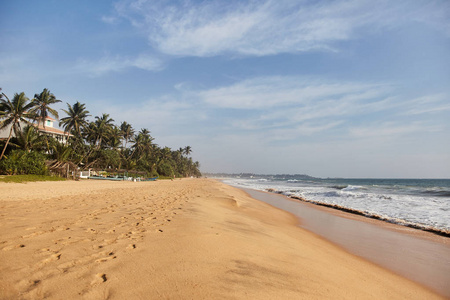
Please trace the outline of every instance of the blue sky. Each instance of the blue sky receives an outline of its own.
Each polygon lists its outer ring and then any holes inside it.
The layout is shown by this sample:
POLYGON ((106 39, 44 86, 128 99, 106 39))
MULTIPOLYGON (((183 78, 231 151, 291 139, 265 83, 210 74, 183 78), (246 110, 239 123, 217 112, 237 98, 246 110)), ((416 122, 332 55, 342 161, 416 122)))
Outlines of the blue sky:
POLYGON ((57 108, 80 101, 85 104, 93 116, 108 112, 117 124, 126 120, 137 129, 148 128, 159 145, 176 149, 189 145, 193 148, 193 158, 199 161, 204 172, 302 173, 320 177, 391 177, 450 178, 450 0, 410 0, 262 1, 161 1, 157 0, 103 1, 16 0, 0 2, 0 86, 8 96, 23 91, 30 97, 46 88, 64 102, 57 108))

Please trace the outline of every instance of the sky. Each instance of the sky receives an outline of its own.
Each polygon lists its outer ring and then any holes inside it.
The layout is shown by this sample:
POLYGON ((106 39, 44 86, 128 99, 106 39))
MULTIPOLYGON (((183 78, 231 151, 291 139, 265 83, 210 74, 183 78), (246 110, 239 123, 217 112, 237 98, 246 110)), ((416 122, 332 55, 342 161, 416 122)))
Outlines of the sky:
POLYGON ((136 129, 147 128, 160 146, 168 146, 174 149, 191 145, 193 159, 200 162, 202 172, 278 174, 306 174, 319 177, 386 178, 450 178, 450 0, 341 0, 327 1, 289 0, 221 1, 133 0, 117 1, 95 0, 0 0, 0 86, 8 97, 24 91, 29 98, 47 88, 62 102, 54 108, 64 109, 78 101, 86 104, 92 118, 108 112, 118 126, 124 120, 136 129))

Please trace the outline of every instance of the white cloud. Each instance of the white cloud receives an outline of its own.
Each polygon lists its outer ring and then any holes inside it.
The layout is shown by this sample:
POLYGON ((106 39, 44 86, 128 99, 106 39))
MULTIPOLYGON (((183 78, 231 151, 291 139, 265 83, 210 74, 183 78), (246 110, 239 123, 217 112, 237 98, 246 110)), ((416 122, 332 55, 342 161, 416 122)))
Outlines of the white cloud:
POLYGON ((222 136, 241 132, 247 136, 255 135, 269 143, 281 141, 286 142, 294 142, 304 137, 313 139, 324 137, 365 140, 377 137, 381 140, 391 140, 397 137, 410 137, 417 133, 433 133, 445 131, 445 125, 440 118, 433 118, 424 113, 423 106, 429 111, 435 111, 442 106, 445 95, 423 97, 407 101, 397 94, 395 86, 383 83, 339 82, 323 79, 288 76, 262 77, 245 80, 232 85, 209 89, 193 90, 188 81, 175 85, 173 94, 143 101, 132 107, 122 104, 110 105, 106 101, 98 108, 103 111, 108 106, 108 112, 130 122, 137 127, 147 127, 170 139, 170 136, 195 133, 209 141, 212 136, 217 135, 222 136), (422 114, 405 114, 406 108, 411 112, 422 111, 422 114))
POLYGON ((248 135, 256 134, 269 143, 281 141, 297 141, 303 137, 317 138, 322 137, 363 140, 376 138, 384 142, 403 137, 413 137, 417 134, 443 133, 446 129, 440 118, 431 118, 428 113, 445 114, 444 108, 448 107, 446 94, 430 95, 411 100, 401 96, 400 92, 396 90, 396 86, 384 83, 338 82, 324 79, 288 76, 251 78, 231 85, 204 90, 194 91, 181 90, 189 97, 200 100, 207 104, 206 108, 212 111, 222 111, 222 116, 217 119, 215 126, 222 132, 242 132, 248 135))
POLYGON ((338 82, 300 77, 286 76, 284 77, 260 77, 242 81, 232 85, 202 91, 192 92, 193 96, 208 104, 213 109, 221 109, 225 108, 242 111, 238 117, 231 117, 230 125, 235 129, 255 131, 262 130, 274 130, 272 136, 285 137, 311 134, 331 129, 349 119, 394 108, 399 105, 395 98, 389 96, 393 88, 386 84, 347 82, 338 82))
POLYGON ((411 100, 407 102, 407 109, 403 111, 403 114, 408 115, 416 115, 432 113, 439 113, 450 110, 450 96, 445 94, 438 94, 434 95, 429 95, 411 100))
POLYGON ((300 1, 278 0, 254 1, 173 1, 169 4, 165 1, 123 1, 116 5, 117 14, 128 19, 135 26, 146 32, 150 44, 165 54, 181 56, 211 56, 229 53, 233 54, 261 56, 282 53, 295 53, 316 50, 335 50, 335 42, 344 41, 356 38, 371 30, 388 29, 403 25, 412 21, 429 24, 450 34, 450 14, 449 5, 444 0, 431 3, 424 1, 382 1, 359 0, 321 1, 300 1))
POLYGON ((183 100, 181 95, 167 95, 159 97, 146 99, 140 102, 133 102, 131 106, 129 102, 112 103, 106 99, 102 100, 96 99, 88 106, 92 116, 108 113, 114 120, 118 126, 122 121, 126 121, 132 125, 137 130, 144 128, 149 129, 157 140, 156 143, 167 140, 175 136, 192 133, 194 128, 198 128, 204 120, 208 119, 207 112, 195 103, 183 100))
POLYGON ((98 60, 92 61, 93 60, 80 59, 75 66, 74 69, 83 72, 87 73, 94 77, 103 75, 110 72, 118 72, 124 70, 124 69, 133 67, 145 70, 152 71, 158 71, 163 69, 163 62, 157 58, 150 56, 141 54, 136 57, 132 58, 119 56, 111 56, 107 55, 103 57, 98 60))
POLYGON ((328 122, 310 123, 306 123, 292 127, 279 129, 274 129, 269 131, 267 135, 271 136, 270 141, 281 141, 285 140, 287 141, 294 140, 302 136, 309 136, 314 134, 318 134, 324 131, 326 131, 341 125, 344 121, 338 121, 334 122, 328 122))
POLYGON ((102 16, 101 20, 105 23, 109 24, 113 24, 117 22, 117 18, 112 16, 102 16))
POLYGON ((385 139, 385 143, 387 139, 396 139, 402 136, 411 136, 411 134, 426 133, 439 132, 443 130, 443 128, 439 126, 427 124, 422 122, 413 122, 409 124, 402 123, 398 122, 383 122, 385 123, 367 125, 363 127, 353 128, 349 129, 350 136, 355 138, 372 139, 376 137, 385 139))
MULTIPOLYGON (((281 76, 275 77, 262 77, 245 80, 229 86, 206 90, 198 93, 198 96, 203 99, 206 103, 223 108, 246 109, 262 109, 275 108, 283 106, 292 106, 299 107, 308 105, 318 101, 327 100, 337 103, 342 100, 346 103, 357 101, 374 99, 387 92, 388 86, 379 84, 352 83, 317 80, 299 77, 281 76)), ((329 103, 324 105, 329 107, 329 103)))
POLYGON ((172 94, 143 101, 132 106, 126 103, 97 102, 97 107, 88 107, 93 115, 105 112, 118 122, 125 120, 132 124, 135 129, 148 128, 156 139, 157 144, 176 148, 188 145, 194 147, 196 157, 204 167, 203 171, 254 172, 302 172, 319 176, 412 176, 418 176, 420 172, 411 167, 416 161, 429 159, 432 176, 442 176, 449 173, 441 165, 439 160, 449 145, 445 138, 448 125, 434 114, 424 113, 411 115, 403 113, 405 109, 418 110, 423 106, 429 109, 440 107, 445 101, 447 95, 425 96, 410 100, 399 95, 395 86, 383 83, 345 82, 286 76, 248 79, 233 85, 212 89, 194 90, 188 81, 175 85, 172 94), (230 98, 245 99, 257 104, 254 108, 238 101, 232 102, 233 108, 218 101, 212 101, 206 97, 212 90, 217 100, 230 98), (275 102, 270 96, 260 104, 255 99, 266 93, 279 98, 275 102), (392 172, 392 165, 400 160, 404 161, 392 172), (304 97, 298 100, 297 91, 302 91, 304 97))

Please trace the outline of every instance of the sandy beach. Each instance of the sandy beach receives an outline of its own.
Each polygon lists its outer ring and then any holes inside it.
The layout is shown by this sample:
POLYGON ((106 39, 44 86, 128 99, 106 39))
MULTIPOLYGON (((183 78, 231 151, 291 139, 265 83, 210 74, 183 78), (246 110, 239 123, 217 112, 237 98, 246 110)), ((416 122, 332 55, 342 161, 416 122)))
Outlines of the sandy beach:
POLYGON ((0 299, 7 299, 418 299, 440 299, 440 296, 417 284, 349 253, 312 233, 297 226, 298 220, 293 215, 251 198, 243 191, 209 179, 185 179, 170 181, 143 182, 68 181, 64 182, 41 182, 22 184, 0 183, 0 299))

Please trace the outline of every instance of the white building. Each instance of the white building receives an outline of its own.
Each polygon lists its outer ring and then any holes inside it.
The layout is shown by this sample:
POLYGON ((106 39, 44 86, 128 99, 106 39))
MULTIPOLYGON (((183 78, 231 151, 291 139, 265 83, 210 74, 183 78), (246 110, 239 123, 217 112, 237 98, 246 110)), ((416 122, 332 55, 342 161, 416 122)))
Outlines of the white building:
MULTIPOLYGON (((60 142, 64 144, 66 144, 70 136, 72 136, 71 134, 67 133, 66 133, 62 130, 54 127, 54 121, 56 120, 50 117, 47 117, 45 121, 45 129, 41 121, 38 126, 37 124, 31 124, 36 127, 40 134, 45 134, 54 138, 60 142)), ((0 139, 7 139, 9 135, 11 127, 12 126, 9 126, 4 129, 0 131, 0 139)), ((23 128, 27 125, 26 124, 21 122, 20 126, 23 128)), ((14 130, 13 132, 13 138, 15 135, 14 130)))

